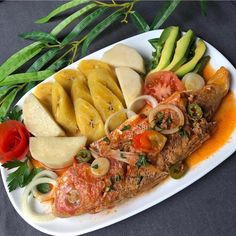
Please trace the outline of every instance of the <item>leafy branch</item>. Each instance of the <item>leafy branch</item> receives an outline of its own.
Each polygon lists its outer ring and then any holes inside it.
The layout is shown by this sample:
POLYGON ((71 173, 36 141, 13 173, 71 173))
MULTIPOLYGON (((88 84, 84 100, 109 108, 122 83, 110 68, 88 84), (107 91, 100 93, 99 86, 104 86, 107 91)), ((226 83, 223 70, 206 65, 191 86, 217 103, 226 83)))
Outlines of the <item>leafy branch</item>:
MULTIPOLYGON (((87 0, 72 0, 60 6, 55 9, 46 16, 36 21, 36 23, 44 24, 68 10, 79 6, 80 8, 64 19, 49 32, 33 31, 20 34, 20 37, 35 42, 22 49, 14 54, 3 63, 0 67, 0 119, 3 120, 13 106, 15 100, 24 94, 39 82, 47 78, 55 72, 59 70, 63 67, 74 62, 77 58, 85 56, 87 54, 89 47, 96 38, 111 25, 116 22, 127 24, 130 20, 140 33, 159 28, 174 11, 182 0, 172 0, 166 3, 158 12, 151 25, 149 25, 139 12, 135 9, 136 3, 142 0, 134 0, 119 2, 112 0, 107 2, 87 0), (59 34, 75 21, 79 21, 74 27, 63 39, 59 39, 59 34), (23 70, 22 67, 27 65, 32 62, 30 66, 23 70), (22 71, 22 73, 15 73, 16 69, 22 71)), ((204 14, 206 13, 206 1, 202 0, 200 2, 201 9, 204 14)))

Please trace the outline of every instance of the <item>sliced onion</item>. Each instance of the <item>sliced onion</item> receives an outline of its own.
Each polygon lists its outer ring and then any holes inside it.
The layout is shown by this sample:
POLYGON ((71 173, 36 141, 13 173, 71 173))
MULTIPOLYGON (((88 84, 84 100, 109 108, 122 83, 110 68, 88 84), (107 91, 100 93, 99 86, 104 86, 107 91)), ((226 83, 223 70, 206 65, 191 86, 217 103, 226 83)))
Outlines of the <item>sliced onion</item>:
POLYGON ((32 195, 31 193, 33 188, 40 184, 47 183, 56 186, 57 184, 56 180, 49 178, 43 177, 41 178, 37 178, 31 181, 26 187, 23 194, 22 199, 22 210, 26 217, 36 222, 43 222, 53 220, 55 217, 52 212, 43 214, 36 213, 35 210, 34 212, 30 206, 29 199, 30 197, 31 199, 32 195))
POLYGON ((135 166, 139 158, 139 153, 132 152, 128 152, 117 150, 110 150, 107 154, 106 152, 106 156, 110 158, 114 159, 118 161, 126 163, 130 165, 135 166))
MULTIPOLYGON (((54 192, 54 188, 50 191, 47 193, 42 193, 39 191, 38 190, 36 185, 32 190, 32 192, 33 196, 39 200, 41 202, 43 202, 49 200, 53 197, 54 192)), ((56 173, 55 173, 52 171, 46 170, 44 170, 40 172, 33 178, 32 182, 33 181, 42 177, 50 177, 52 179, 56 179, 57 177, 56 173)))
POLYGON ((93 175, 95 175, 97 177, 101 177, 107 174, 110 168, 110 164, 109 159, 102 157, 98 158, 96 158, 92 163, 90 168, 93 175), (94 168, 95 167, 97 168, 94 168))
POLYGON ((110 122, 114 117, 123 113, 127 114, 127 115, 129 118, 135 116, 136 114, 136 113, 129 109, 121 109, 121 110, 115 113, 114 113, 108 117, 105 123, 105 132, 107 136, 108 136, 110 132, 109 130, 109 126, 110 122))
MULTIPOLYGON (((110 150, 103 154, 105 155, 102 156, 105 156, 110 159, 112 159, 129 164, 130 165, 135 166, 135 165, 139 158, 139 153, 131 152, 129 152, 121 151, 117 149, 118 150, 110 150)), ((92 149, 90 149, 92 154, 93 155, 95 159, 101 157, 98 152, 92 149)))
POLYGON ((134 110, 134 105, 135 105, 137 101, 144 100, 148 102, 153 107, 151 108, 155 108, 158 104, 157 100, 152 96, 150 95, 143 95, 141 96, 140 96, 134 99, 129 106, 128 109, 133 110, 134 110))
POLYGON ((92 155, 95 159, 101 157, 98 152, 91 148, 90 149, 92 155))
POLYGON ((172 110, 177 114, 179 119, 179 123, 175 128, 163 130, 157 127, 156 130, 161 132, 163 134, 171 134, 176 133, 179 129, 180 127, 184 125, 184 116, 182 111, 176 106, 172 104, 159 104, 157 107, 150 111, 148 118, 149 123, 153 126, 154 126, 153 123, 155 119, 156 114, 162 110, 163 110, 167 109, 172 110))
POLYGON ((183 84, 184 83, 186 90, 196 91, 202 89, 205 85, 205 81, 203 77, 196 73, 190 72, 191 73, 187 73, 182 79, 183 84))

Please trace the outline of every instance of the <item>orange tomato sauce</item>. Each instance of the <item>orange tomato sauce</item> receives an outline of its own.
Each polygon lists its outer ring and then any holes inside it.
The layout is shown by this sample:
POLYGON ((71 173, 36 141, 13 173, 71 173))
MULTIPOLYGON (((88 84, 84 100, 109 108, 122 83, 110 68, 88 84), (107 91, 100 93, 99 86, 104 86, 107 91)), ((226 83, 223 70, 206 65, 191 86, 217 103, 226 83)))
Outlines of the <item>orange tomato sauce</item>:
POLYGON ((67 167, 59 169, 51 169, 45 166, 45 165, 38 161, 32 158, 30 160, 32 164, 35 168, 39 168, 51 170, 53 171, 59 176, 63 175, 63 173, 70 167, 67 167))
MULTIPOLYGON (((230 140, 231 135, 236 127, 236 98, 233 92, 231 90, 223 100, 219 108, 214 117, 213 120, 217 122, 217 127, 215 133, 196 151, 186 159, 187 165, 191 167, 204 160, 208 158, 230 140)), ((204 70, 203 73, 204 78, 207 80, 215 73, 214 69, 208 64, 204 70)))

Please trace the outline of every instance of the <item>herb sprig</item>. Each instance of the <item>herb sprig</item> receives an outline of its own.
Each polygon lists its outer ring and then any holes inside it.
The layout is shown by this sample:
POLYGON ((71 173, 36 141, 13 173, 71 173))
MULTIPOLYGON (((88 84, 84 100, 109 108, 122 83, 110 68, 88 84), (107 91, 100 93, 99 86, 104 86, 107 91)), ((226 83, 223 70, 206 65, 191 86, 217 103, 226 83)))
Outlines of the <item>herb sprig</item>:
POLYGON ((35 175, 41 171, 43 170, 39 168, 30 168, 28 157, 24 162, 17 160, 11 161, 5 162, 7 163, 2 164, 3 167, 9 169, 7 170, 15 169, 14 172, 12 172, 8 175, 7 180, 9 192, 10 192, 18 188, 22 188, 29 184, 35 175))

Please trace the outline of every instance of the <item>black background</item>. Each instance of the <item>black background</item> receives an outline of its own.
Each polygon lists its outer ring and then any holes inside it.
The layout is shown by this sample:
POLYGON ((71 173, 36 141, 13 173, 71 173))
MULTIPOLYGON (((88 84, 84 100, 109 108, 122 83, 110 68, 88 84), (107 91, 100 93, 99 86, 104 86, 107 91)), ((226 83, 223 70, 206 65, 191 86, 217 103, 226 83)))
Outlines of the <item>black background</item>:
MULTIPOLYGON (((236 153, 215 169, 191 186, 161 203, 137 215, 108 227, 88 234, 89 235, 110 235, 114 236, 119 235, 139 236, 143 235, 148 236, 154 235, 167 236, 183 236, 188 235, 195 236, 199 235, 204 236, 212 235, 217 236, 232 236, 236 234, 236 153)), ((235 67, 236 65, 236 2, 208 2, 208 13, 207 17, 202 16, 200 10, 199 3, 191 1, 183 1, 178 7, 174 13, 165 23, 163 26, 176 25, 180 25, 182 30, 192 29, 198 35, 213 45, 227 57, 235 67)), ((45 15, 54 8, 62 3, 61 1, 4 1, 0 3, 0 64, 12 54, 24 46, 28 44, 28 42, 17 37, 18 33, 40 29, 45 31, 49 31, 55 23, 43 25, 37 25, 32 22, 45 15)), ((0 181, 0 236, 42 236, 44 234, 36 230, 22 220, 13 208, 8 198, 3 186, 2 181, 0 181)), ((126 25, 116 24, 102 34, 92 45, 89 50, 89 53, 115 42, 137 34, 137 30, 131 25, 126 25)), ((143 1, 137 5, 137 8, 150 24, 157 11, 163 3, 158 1, 143 1)))

